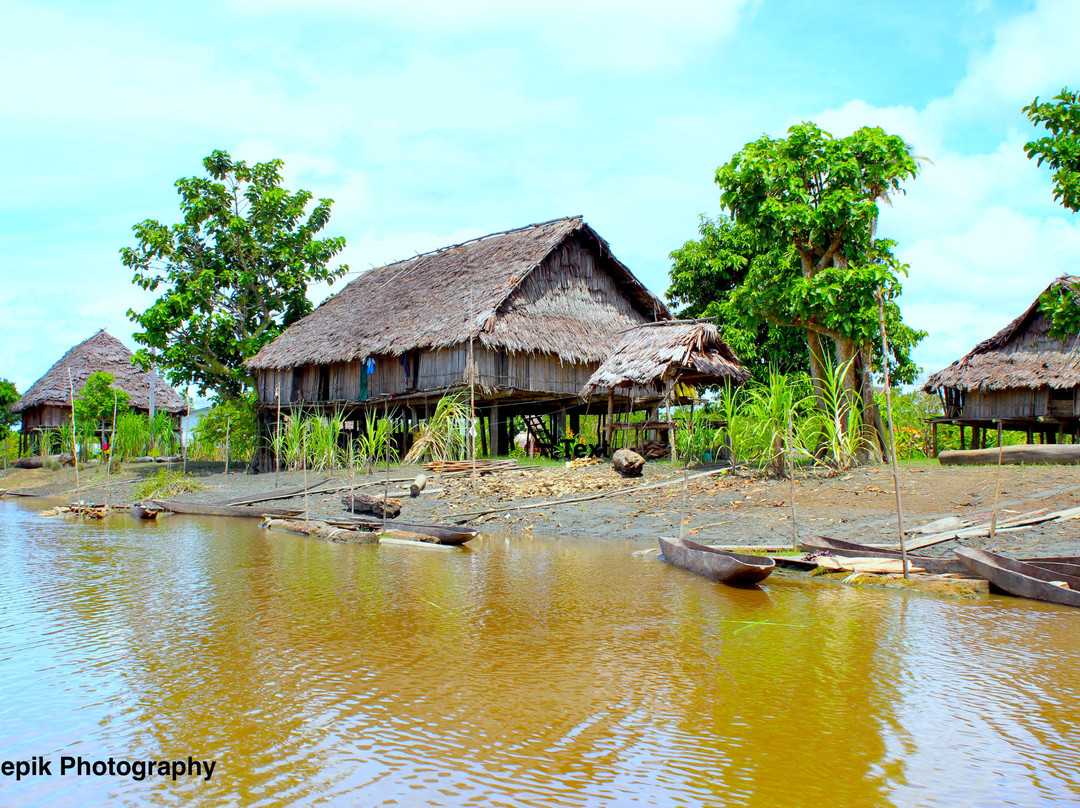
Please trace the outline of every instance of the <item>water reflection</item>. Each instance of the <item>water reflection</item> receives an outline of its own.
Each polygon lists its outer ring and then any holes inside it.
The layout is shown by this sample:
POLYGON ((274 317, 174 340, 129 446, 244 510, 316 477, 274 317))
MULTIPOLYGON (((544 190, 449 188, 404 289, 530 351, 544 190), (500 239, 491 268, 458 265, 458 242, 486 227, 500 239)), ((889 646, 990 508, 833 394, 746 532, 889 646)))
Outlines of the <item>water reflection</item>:
POLYGON ((59 779, 3 784, 22 800, 90 802, 113 797, 133 803, 176 804, 197 796, 204 805, 274 805, 338 799, 368 805, 800 805, 973 804, 1005 791, 1017 805, 1053 804, 1080 796, 1074 704, 1080 689, 1075 613, 1001 598, 974 605, 773 579, 760 591, 723 588, 654 560, 633 558, 626 546, 487 536, 462 553, 332 544, 234 522, 178 517, 156 524, 118 520, 88 525, 36 519, 26 507, 0 502, 0 723, 6 753, 208 757, 220 762, 210 784, 59 779))

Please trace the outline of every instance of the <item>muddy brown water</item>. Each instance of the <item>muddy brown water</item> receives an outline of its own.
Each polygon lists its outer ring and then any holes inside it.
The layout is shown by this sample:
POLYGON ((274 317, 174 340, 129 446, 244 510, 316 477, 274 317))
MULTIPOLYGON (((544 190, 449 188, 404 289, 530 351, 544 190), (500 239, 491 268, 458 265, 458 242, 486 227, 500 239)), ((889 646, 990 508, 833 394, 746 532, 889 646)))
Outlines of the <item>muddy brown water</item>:
POLYGON ((486 536, 462 552, 346 545, 261 530, 250 522, 183 517, 142 524, 120 516, 98 524, 39 518, 24 504, 0 500, 0 758, 197 759, 217 761, 212 780, 57 775, 0 780, 0 803, 7 805, 403 805, 490 806, 1063 805, 1080 798, 1080 612, 998 596, 971 603, 821 584, 774 575, 760 591, 735 590, 710 583, 617 544, 486 536))

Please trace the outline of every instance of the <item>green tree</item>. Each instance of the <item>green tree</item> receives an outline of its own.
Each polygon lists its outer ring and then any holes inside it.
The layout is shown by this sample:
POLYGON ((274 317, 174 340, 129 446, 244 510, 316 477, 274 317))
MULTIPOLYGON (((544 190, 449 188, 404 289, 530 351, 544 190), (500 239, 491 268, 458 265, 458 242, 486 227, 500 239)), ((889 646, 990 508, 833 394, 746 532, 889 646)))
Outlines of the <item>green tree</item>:
POLYGON ((893 255, 894 242, 876 237, 879 202, 902 190, 902 182, 917 175, 917 159, 903 140, 876 127, 860 129, 848 137, 837 138, 808 122, 789 128, 786 139, 764 137, 747 145, 715 173, 730 223, 716 227, 717 242, 709 249, 715 257, 714 271, 742 277, 718 306, 726 321, 754 327, 762 323, 801 330, 805 334, 811 378, 820 398, 826 373, 827 350, 833 352, 833 366, 850 368, 843 383, 866 403, 864 421, 869 426, 875 418, 870 371, 883 360, 878 347, 878 290, 885 299, 886 326, 890 337, 890 365, 893 379, 911 381, 917 373, 909 352, 925 334, 903 324, 896 301, 906 269, 893 255))
POLYGON ((309 284, 320 281, 332 282, 348 270, 347 264, 331 268, 332 258, 346 246, 344 238, 315 238, 329 222, 332 199, 320 199, 308 213, 312 193, 302 190, 293 194, 282 187, 281 159, 250 165, 217 150, 202 162, 209 177, 182 178, 176 182, 183 219, 172 227, 150 219, 133 226, 138 245, 121 249, 123 264, 134 271, 134 284, 163 294, 142 314, 129 309, 128 316, 144 330, 133 335, 144 346, 135 357, 145 368, 151 360, 151 350, 158 353, 156 361, 175 386, 196 385, 202 394, 211 389, 220 398, 235 398, 250 385, 250 377, 241 364, 293 323, 313 310, 306 293, 309 284))
POLYGON ((202 416, 194 429, 193 438, 196 450, 203 456, 213 458, 225 447, 227 437, 230 456, 234 459, 250 459, 257 447, 258 436, 257 429, 255 396, 253 392, 248 392, 235 399, 222 400, 202 416))
POLYGON ((74 415, 80 432, 88 435, 97 432, 104 443, 107 431, 113 424, 114 410, 118 416, 128 412, 129 394, 114 386, 115 377, 111 373, 99 371, 91 374, 79 392, 74 402, 74 415))
MULTIPOLYGON (((1034 125, 1044 127, 1045 135, 1026 144, 1025 151, 1029 159, 1035 159, 1038 166, 1046 163, 1053 172, 1054 199, 1073 212, 1080 210, 1080 93, 1072 92, 1066 87, 1050 101, 1042 102, 1037 98, 1022 110, 1034 125)), ((1074 335, 1080 331, 1080 301, 1077 297, 1077 286, 1069 279, 1055 285, 1041 296, 1041 311, 1051 319, 1054 335, 1060 337, 1074 335)))
POLYGON ((771 372, 789 373, 809 370, 809 359, 804 332, 795 328, 776 326, 733 309, 729 305, 732 293, 745 281, 751 262, 756 256, 756 243, 751 232, 723 215, 714 220, 703 215, 699 222, 699 240, 691 240, 669 254, 673 264, 670 272, 671 284, 667 292, 668 301, 678 308, 678 316, 685 318, 715 318, 724 339, 759 382, 768 382, 771 372))
POLYGON ((19 420, 19 415, 11 411, 11 407, 15 404, 20 397, 14 384, 6 378, 0 378, 0 437, 5 437, 8 432, 19 420))

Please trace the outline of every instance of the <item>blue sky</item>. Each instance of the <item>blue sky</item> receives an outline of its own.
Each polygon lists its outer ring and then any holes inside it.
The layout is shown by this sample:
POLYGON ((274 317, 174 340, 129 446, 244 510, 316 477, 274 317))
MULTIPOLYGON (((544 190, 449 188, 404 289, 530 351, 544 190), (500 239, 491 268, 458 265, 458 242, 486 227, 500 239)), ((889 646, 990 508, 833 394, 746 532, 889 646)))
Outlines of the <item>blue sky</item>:
MULTIPOLYGON (((1032 133, 1019 109, 1031 100, 1080 83, 1080 2, 795 2, 791 0, 669 0, 665 3, 555 1, 527 6, 490 0, 366 2, 362 0, 234 0, 218 3, 0 2, 0 63, 6 80, 0 110, 4 165, 0 178, 0 372, 24 390, 70 346, 104 327, 134 348, 126 310, 149 302, 119 262, 118 249, 132 243, 131 226, 144 218, 177 219, 176 178, 200 173, 202 158, 217 147, 249 161, 283 157, 288 185, 336 199, 329 233, 348 238, 345 260, 356 271, 477 235, 571 214, 582 214, 650 289, 665 292, 670 251, 695 235, 699 214, 719 211, 713 172, 745 143, 808 119, 839 135, 872 123, 905 137, 927 164, 883 215, 879 232, 899 241, 899 256, 912 265, 901 306, 908 323, 931 332, 915 355, 927 373, 953 360, 1018 314, 1051 279, 1073 268, 1080 249, 1078 220, 1054 204, 1048 174, 1025 158, 1022 147, 1032 133)), ((330 290, 312 289, 316 303, 330 290)))

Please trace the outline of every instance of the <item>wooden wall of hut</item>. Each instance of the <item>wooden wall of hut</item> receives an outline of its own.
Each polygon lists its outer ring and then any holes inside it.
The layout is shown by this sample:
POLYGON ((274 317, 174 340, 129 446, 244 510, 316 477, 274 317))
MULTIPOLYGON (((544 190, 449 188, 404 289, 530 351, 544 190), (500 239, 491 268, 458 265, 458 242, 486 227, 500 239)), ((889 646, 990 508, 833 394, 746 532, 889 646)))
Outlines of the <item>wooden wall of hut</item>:
POLYGON ((26 432, 40 428, 57 428, 70 423, 71 407, 62 407, 47 405, 37 405, 26 410, 21 414, 22 422, 21 431, 26 432))
MULTIPOLYGON (((279 388, 283 408, 300 403, 352 403, 377 399, 386 394, 397 396, 409 393, 435 392, 468 384, 468 345, 464 344, 432 351, 414 351, 407 355, 407 363, 399 357, 374 357, 374 373, 366 376, 366 390, 361 383, 364 362, 310 365, 295 369, 259 371, 256 382, 260 405, 271 407, 276 406, 279 388)), ((599 363, 568 363, 551 354, 509 353, 474 344, 475 383, 487 393, 510 391, 559 395, 576 395, 599 363)))
POLYGON ((968 390, 964 395, 961 417, 971 419, 991 419, 995 418, 1016 419, 1036 418, 1046 416, 1072 417, 1080 414, 1080 404, 1075 389, 1053 389, 1044 387, 1039 389, 1019 388, 1000 390, 968 390))

